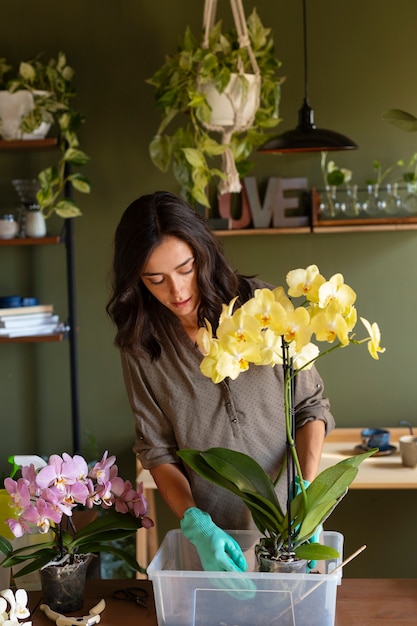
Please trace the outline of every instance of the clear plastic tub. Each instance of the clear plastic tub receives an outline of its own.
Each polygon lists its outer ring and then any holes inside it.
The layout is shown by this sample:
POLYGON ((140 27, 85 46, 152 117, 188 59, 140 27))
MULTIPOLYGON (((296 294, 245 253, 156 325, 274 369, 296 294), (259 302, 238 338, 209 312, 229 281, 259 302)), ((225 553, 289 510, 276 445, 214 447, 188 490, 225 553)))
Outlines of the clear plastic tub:
POLYGON ((180 530, 173 530, 168 532, 147 570, 148 576, 153 584, 158 626, 334 626, 337 587, 341 582, 341 571, 330 573, 342 562, 343 536, 339 532, 325 531, 322 537, 322 542, 337 549, 341 558, 318 563, 321 573, 297 574, 285 574, 265 573, 254 571, 254 546, 258 540, 258 533, 254 531, 227 531, 238 541, 248 561, 249 567, 246 573, 214 572, 202 571, 195 548, 182 534, 180 530))

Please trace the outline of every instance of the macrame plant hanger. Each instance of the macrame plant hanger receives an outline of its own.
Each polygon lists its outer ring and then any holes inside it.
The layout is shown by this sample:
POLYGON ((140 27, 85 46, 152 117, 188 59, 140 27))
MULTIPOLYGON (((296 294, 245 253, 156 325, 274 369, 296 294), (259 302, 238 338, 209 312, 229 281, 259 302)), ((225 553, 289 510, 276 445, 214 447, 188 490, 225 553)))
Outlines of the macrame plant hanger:
MULTIPOLYGON (((222 139, 222 145, 228 146, 222 156, 222 171, 227 177, 219 183, 219 189, 221 194, 241 191, 241 185, 235 161, 230 145, 232 135, 236 132, 243 132, 252 126, 260 101, 260 71, 252 49, 248 33, 242 0, 230 0, 231 8, 234 22, 238 36, 239 48, 246 48, 253 71, 256 92, 255 105, 252 114, 244 119, 242 114, 246 99, 243 94, 238 103, 228 93, 224 92, 228 98, 234 113, 234 120, 232 125, 225 126, 203 123, 204 127, 208 130, 221 133, 222 139)), ((215 23, 217 0, 205 0, 203 20, 203 26, 204 36, 202 44, 202 48, 208 48, 209 42, 209 34, 215 23)), ((243 62, 239 58, 238 74, 242 75, 242 83, 244 73, 243 62)))

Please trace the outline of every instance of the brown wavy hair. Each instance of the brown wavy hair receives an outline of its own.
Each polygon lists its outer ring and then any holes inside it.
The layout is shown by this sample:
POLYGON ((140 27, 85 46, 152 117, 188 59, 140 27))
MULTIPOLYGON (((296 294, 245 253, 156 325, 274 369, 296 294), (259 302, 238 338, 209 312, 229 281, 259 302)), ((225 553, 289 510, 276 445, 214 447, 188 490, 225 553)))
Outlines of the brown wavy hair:
POLYGON ((106 307, 107 312, 117 327, 115 343, 118 348, 135 355, 144 350, 155 360, 161 353, 158 331, 162 326, 170 332, 177 332, 178 319, 151 294, 141 280, 141 274, 150 255, 166 236, 173 236, 187 243, 193 251, 200 297, 198 312, 198 325, 202 326, 206 317, 216 330, 222 305, 238 295, 238 305, 252 296, 248 278, 234 271, 226 259, 221 242, 211 231, 205 218, 191 208, 184 200, 169 192, 160 191, 142 196, 130 204, 122 216, 115 233, 112 275, 112 295, 106 307))

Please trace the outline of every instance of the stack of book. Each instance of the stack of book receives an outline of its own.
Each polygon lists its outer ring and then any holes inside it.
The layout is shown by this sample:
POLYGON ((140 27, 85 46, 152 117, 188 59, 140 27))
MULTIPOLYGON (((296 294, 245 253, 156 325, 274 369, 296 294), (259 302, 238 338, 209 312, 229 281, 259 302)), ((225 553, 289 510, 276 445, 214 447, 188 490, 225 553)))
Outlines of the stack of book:
POLYGON ((0 338, 4 337, 9 338, 55 334, 65 331, 65 325, 59 322, 59 316, 53 313, 53 305, 37 305, 33 306, 25 306, 13 308, 0 308, 0 338))

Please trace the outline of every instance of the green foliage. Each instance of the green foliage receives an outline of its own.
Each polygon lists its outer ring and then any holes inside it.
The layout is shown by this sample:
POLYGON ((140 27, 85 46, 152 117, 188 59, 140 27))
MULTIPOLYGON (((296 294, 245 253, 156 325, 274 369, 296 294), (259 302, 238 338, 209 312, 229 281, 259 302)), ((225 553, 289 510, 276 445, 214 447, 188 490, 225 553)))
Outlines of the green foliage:
POLYGON ((56 59, 52 58, 46 63, 42 62, 40 56, 30 61, 21 62, 17 73, 12 79, 7 76, 13 68, 7 64, 4 58, 0 58, 0 87, 8 89, 11 93, 24 89, 32 93, 34 101, 34 109, 26 116, 22 118, 21 130, 26 133, 32 133, 43 121, 57 128, 60 157, 57 164, 47 168, 39 173, 38 178, 40 189, 37 195, 37 201, 43 214, 48 219, 54 212, 64 219, 80 216, 81 212, 76 203, 67 197, 71 188, 82 193, 90 193, 90 182, 79 174, 69 174, 69 170, 86 164, 90 157, 80 149, 77 133, 84 120, 83 116, 73 109, 72 101, 75 96, 75 88, 73 83, 74 71, 67 63, 65 54, 60 52, 56 59))
MULTIPOLYGON (((64 552, 70 555, 103 552, 110 552, 123 561, 133 570, 144 573, 143 569, 129 551, 119 547, 117 542, 128 537, 134 536, 138 528, 142 526, 140 518, 112 511, 106 511, 106 515, 102 515, 74 534, 67 531, 62 532, 64 552)), ((0 536, 0 550, 6 557, 0 565, 4 567, 11 567, 29 560, 34 559, 19 571, 15 576, 21 576, 36 571, 51 561, 60 554, 59 547, 55 540, 35 545, 31 545, 13 550, 12 545, 4 538, 0 536)))
MULTIPOLYGON (((163 117, 156 134, 150 143, 149 150, 151 161, 163 172, 167 172, 171 167, 188 201, 209 206, 206 189, 211 180, 218 182, 224 177, 218 165, 218 158, 226 149, 219 140, 218 133, 213 135, 201 124, 209 122, 211 111, 201 87, 212 82, 221 94, 230 80, 230 75, 240 67, 247 73, 253 72, 247 48, 240 48, 235 30, 223 34, 221 20, 210 31, 208 48, 203 48, 187 26, 184 36, 179 40, 177 53, 167 56, 165 62, 147 82, 155 88, 156 105, 163 117), (168 133, 168 127, 175 127, 168 133)), ((233 134, 230 144, 240 177, 246 175, 251 166, 249 158, 253 150, 267 140, 267 132, 279 123, 278 110, 280 95, 280 85, 283 79, 277 75, 280 63, 274 56, 273 40, 269 29, 265 29, 255 9, 247 19, 248 32, 255 58, 260 70, 261 82, 260 104, 252 127, 247 130, 233 134)))
POLYGON ((409 132, 417 132, 417 118, 413 115, 409 113, 399 109, 389 109, 383 113, 382 118, 383 120, 404 131, 409 132))
POLYGON ((349 486, 356 477, 360 463, 373 454, 377 449, 346 459, 320 473, 310 485, 293 499, 287 512, 283 512, 275 492, 274 483, 258 463, 246 454, 223 448, 214 448, 204 451, 185 449, 178 452, 179 457, 200 475, 215 484, 227 489, 242 499, 250 511, 255 524, 265 539, 264 543, 276 552, 290 544, 298 557, 310 559, 324 559, 338 556, 333 549, 316 543, 306 544, 318 528, 329 516, 347 492, 349 486))

